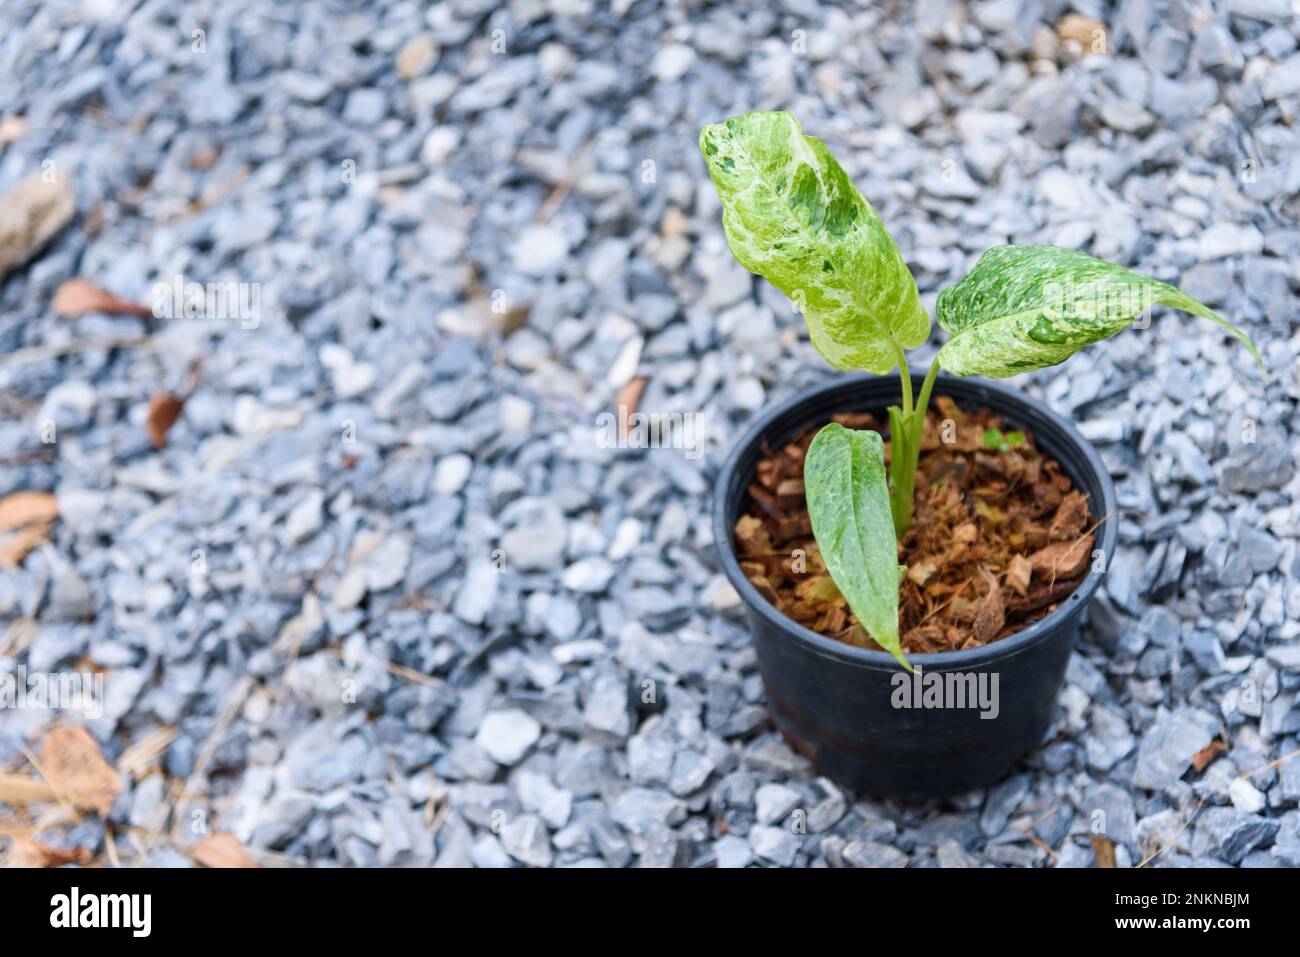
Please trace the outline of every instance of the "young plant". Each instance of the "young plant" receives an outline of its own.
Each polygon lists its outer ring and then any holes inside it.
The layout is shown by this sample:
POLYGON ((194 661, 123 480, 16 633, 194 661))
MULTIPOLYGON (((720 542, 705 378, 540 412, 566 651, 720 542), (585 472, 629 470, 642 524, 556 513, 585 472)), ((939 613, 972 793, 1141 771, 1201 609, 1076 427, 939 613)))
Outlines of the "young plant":
MULTIPOLYGON (((899 637, 899 547, 909 527, 925 412, 940 368, 952 374, 1002 378, 1060 363, 1081 348, 1119 332, 1157 303, 1210 319, 1242 342, 1264 370, 1257 349, 1244 333, 1177 288, 1083 253, 1045 245, 1001 246, 986 251, 967 275, 938 295, 937 321, 949 334, 915 395, 905 352, 926 342, 931 326, 913 276, 880 219, 821 141, 804 135, 792 115, 782 112, 753 112, 702 129, 699 143, 721 201, 727 243, 739 262, 783 291, 803 314, 813 345, 833 368, 883 374, 899 369, 902 402, 889 408, 891 455, 887 479, 880 435, 829 424, 815 438, 805 457, 805 492, 814 536, 829 573, 867 634, 910 670, 899 637)), ((985 435, 986 445, 1000 449, 1025 441, 1021 433, 985 435)))

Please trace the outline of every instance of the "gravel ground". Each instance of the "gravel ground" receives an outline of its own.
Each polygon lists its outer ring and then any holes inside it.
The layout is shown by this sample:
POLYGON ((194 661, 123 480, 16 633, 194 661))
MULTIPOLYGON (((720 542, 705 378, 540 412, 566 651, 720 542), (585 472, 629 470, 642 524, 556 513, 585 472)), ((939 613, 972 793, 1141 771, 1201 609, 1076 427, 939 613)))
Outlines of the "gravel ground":
MULTIPOLYGON (((1300 283, 1300 16, 1291 0, 923 3, 846 11, 799 0, 769 5, 544 0, 293 4, 11 1, 0 9, 0 192, 51 162, 75 189, 78 219, 0 287, 0 492, 52 490, 61 510, 47 541, 0 578, 0 672, 106 672, 104 714, 85 723, 122 780, 106 817, 0 803, 0 821, 103 860, 187 866, 203 835, 230 832, 262 863, 475 866, 1092 866, 1094 829, 1114 841, 1118 865, 1300 865, 1300 670, 1300 438, 1296 283, 1300 283), (789 108, 836 152, 897 238, 929 304, 989 246, 1010 240, 1077 247, 1180 284, 1251 332, 1273 373, 1267 387, 1215 327, 1172 312, 1017 384, 1083 425, 1120 485, 1122 547, 1071 666, 1050 741, 994 789, 927 806, 860 799, 819 778, 773 731, 736 597, 718 572, 706 509, 714 473, 740 426, 758 409, 828 375, 787 301, 733 263, 695 141, 700 125, 753 108, 789 108), (55 316, 53 293, 71 277, 148 304, 158 282, 241 282, 258 307, 232 317, 55 316), (697 448, 608 448, 598 418, 635 377, 646 377, 641 410, 693 415, 697 448), (151 395, 180 388, 199 357, 198 385, 160 452, 145 429, 151 395), (1228 748, 1201 773, 1189 765, 1218 736, 1228 748)), ((0 710, 0 770, 28 776, 57 713, 0 710)))

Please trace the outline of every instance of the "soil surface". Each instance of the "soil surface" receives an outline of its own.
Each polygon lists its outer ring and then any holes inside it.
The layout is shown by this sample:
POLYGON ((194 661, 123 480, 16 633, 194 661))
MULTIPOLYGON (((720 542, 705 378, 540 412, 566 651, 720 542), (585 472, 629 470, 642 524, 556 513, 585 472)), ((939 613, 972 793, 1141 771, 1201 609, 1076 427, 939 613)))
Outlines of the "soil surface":
MULTIPOLYGON (((1075 489, 1056 461, 1036 450, 1034 435, 1005 428, 1002 418, 988 409, 966 413, 946 397, 936 397, 927 415, 917 473, 912 526, 900 547, 899 562, 909 568, 901 588, 900 623, 903 651, 909 654, 967 649, 1005 638, 1051 612, 1080 584, 1092 563, 1096 524, 1083 493, 1075 489)), ((803 456, 820 427, 808 429, 781 450, 764 448, 742 514, 735 526, 741 568, 758 590, 784 614, 827 637, 864 647, 879 648, 860 626, 827 573, 811 531, 803 484, 803 456)), ((841 414, 833 420, 853 429, 875 429, 885 436, 886 462, 890 455, 886 418, 863 414, 841 414)))

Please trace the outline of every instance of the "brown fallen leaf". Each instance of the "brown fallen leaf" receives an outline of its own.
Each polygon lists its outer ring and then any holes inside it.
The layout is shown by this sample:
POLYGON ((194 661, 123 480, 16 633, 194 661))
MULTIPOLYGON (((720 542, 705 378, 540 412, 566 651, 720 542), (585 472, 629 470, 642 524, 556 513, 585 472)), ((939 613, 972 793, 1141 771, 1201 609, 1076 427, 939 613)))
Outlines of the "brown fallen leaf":
POLYGON ((1112 869, 1116 867, 1116 860, 1114 844, 1103 834, 1091 834, 1090 839, 1094 852, 1094 857, 1098 868, 1112 869))
POLYGON ((15 838, 7 859, 7 866, 19 868, 49 868, 72 864, 87 864, 93 855, 89 849, 82 847, 76 847, 64 850, 34 839, 19 836, 15 838))
POLYGON ((619 436, 620 442, 626 442, 631 418, 637 411, 641 397, 648 382, 648 378, 644 376, 635 376, 622 386, 618 393, 615 403, 616 414, 619 424, 619 436))
POLYGON ((1093 543, 1093 535, 1089 534, 1071 542, 1059 542, 1050 544, 1033 554, 1029 558, 1034 575, 1052 581, 1071 578, 1082 572, 1090 557, 1093 543))
POLYGON ((170 392, 162 392, 154 395, 150 402, 147 420, 147 428, 151 441, 156 449, 166 448, 168 432, 177 421, 184 407, 184 399, 170 392))
POLYGON ((9 534, 0 534, 0 567, 17 567, 29 553, 42 542, 51 526, 47 524, 30 526, 20 529, 9 534))
POLYGON ((41 491, 19 491, 11 494, 0 501, 0 567, 15 567, 44 539, 53 522, 58 517, 58 503, 54 495, 41 491))
POLYGON ((152 316, 152 309, 144 304, 122 299, 81 278, 73 278, 62 283, 53 297, 52 307, 58 315, 68 318, 77 318, 92 313, 111 315, 152 316))
POLYGON ((119 775, 104 759, 97 743, 85 729, 80 727, 55 727, 44 737, 41 750, 40 767, 42 775, 57 795, 79 809, 96 811, 105 817, 123 786, 119 775))
POLYGON ((1219 739, 1213 739, 1211 743, 1194 755, 1192 759, 1192 767, 1198 774, 1202 772, 1216 759, 1218 755, 1227 751, 1228 747, 1225 742, 1219 739))
POLYGON ((179 418, 189 397, 193 394, 199 382, 200 362, 196 359, 189 368, 185 390, 181 393, 161 392, 154 395, 151 399, 146 424, 152 444, 159 450, 167 446, 167 434, 179 418))
POLYGON ((1020 595, 1026 596, 1032 575, 1032 566, 1029 560, 1022 555, 1014 555, 1010 559, 1004 581, 1006 585, 1020 595))
POLYGON ((260 867, 251 857, 237 838, 228 833, 216 833, 208 836, 199 841, 192 852, 196 862, 210 868, 255 868, 260 867))
POLYGON ((71 222, 76 210, 75 200, 66 175, 49 178, 44 170, 32 174, 0 199, 0 278, 35 255, 59 232, 71 222))
POLYGON ((57 499, 53 494, 43 491, 17 491, 0 500, 0 532, 32 525, 47 525, 57 519, 59 512, 57 499))

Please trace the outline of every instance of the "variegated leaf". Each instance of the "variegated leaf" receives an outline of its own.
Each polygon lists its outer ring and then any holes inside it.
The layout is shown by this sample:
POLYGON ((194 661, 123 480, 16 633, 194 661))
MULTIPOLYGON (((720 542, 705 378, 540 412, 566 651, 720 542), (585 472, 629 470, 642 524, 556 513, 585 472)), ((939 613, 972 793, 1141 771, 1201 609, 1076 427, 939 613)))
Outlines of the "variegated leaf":
POLYGON ((802 311, 814 346, 833 367, 885 374, 897 365, 898 348, 913 348, 927 340, 930 325, 913 278, 898 249, 874 211, 821 141, 804 135, 795 119, 786 112, 753 112, 702 129, 699 143, 723 206, 723 223, 729 247, 743 267, 762 276, 791 297, 802 311))
POLYGON ((874 430, 851 430, 832 422, 817 434, 806 453, 804 467, 806 498, 814 536, 827 570, 867 634, 911 670, 899 646, 899 589, 901 576, 883 456, 883 440, 874 430))
POLYGON ((1043 245, 1007 245, 988 250, 965 277, 939 294, 936 319, 951 336, 938 355, 942 368, 954 374, 1002 378, 1060 363, 1079 349, 1121 331, 1155 303, 1169 306, 1212 320, 1247 346, 1262 370, 1262 359, 1249 337, 1201 303, 1167 284, 1081 252, 1043 245))

